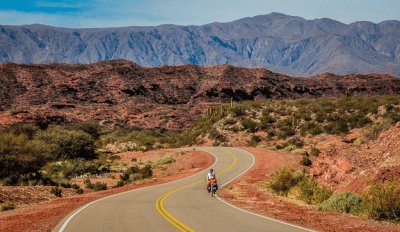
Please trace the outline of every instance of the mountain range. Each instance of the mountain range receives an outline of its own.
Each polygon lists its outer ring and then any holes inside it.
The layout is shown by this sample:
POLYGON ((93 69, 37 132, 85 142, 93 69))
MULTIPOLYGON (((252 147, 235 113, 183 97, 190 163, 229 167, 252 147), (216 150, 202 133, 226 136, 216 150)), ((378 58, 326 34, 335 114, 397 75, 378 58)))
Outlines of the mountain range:
POLYGON ((346 24, 326 18, 310 20, 278 13, 245 18, 225 23, 214 23, 198 26, 163 25, 157 26, 137 26, 118 28, 103 28, 81 29, 62 28, 36 24, 16 26, 0 25, 0 62, 11 62, 28 64, 51 63, 79 63, 84 64, 117 59, 125 59, 147 67, 167 65, 194 64, 204 66, 227 64, 244 67, 263 67, 273 71, 296 76, 311 76, 326 72, 341 74, 378 72, 400 76, 400 21, 392 20, 379 23, 365 22, 357 22, 346 24))

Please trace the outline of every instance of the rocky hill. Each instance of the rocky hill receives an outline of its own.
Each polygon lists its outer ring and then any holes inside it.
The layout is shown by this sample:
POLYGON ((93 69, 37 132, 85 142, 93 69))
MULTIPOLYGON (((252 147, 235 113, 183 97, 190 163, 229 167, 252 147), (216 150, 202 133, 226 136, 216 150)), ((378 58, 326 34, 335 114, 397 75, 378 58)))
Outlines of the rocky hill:
POLYGON ((147 128, 161 127, 177 129, 189 126, 195 120, 207 109, 209 105, 224 102, 264 99, 334 97, 349 95, 387 95, 400 93, 400 79, 387 75, 380 74, 339 76, 328 73, 310 78, 294 78, 269 71, 265 69, 258 69, 240 68, 226 65, 211 67, 205 67, 190 65, 149 68, 139 66, 131 62, 119 60, 120 61, 103 62, 87 65, 52 64, 48 65, 26 65, 10 63, 0 64, 0 124, 9 124, 17 121, 34 120, 49 117, 53 120, 65 120, 65 118, 73 120, 105 120, 110 119, 147 128))
POLYGON ((400 77, 400 21, 385 21, 378 24, 367 22, 355 22, 347 25, 330 19, 307 20, 277 13, 267 14, 226 23, 215 23, 199 26, 164 25, 152 27, 136 27, 92 29, 76 29, 60 28, 42 25, 0 26, 0 62, 33 63, 92 63, 105 60, 122 59, 130 60, 140 65, 150 66, 188 64, 205 65, 229 64, 246 67, 264 67, 274 71, 297 76, 321 74, 326 71, 341 74, 374 72, 389 73, 400 77))

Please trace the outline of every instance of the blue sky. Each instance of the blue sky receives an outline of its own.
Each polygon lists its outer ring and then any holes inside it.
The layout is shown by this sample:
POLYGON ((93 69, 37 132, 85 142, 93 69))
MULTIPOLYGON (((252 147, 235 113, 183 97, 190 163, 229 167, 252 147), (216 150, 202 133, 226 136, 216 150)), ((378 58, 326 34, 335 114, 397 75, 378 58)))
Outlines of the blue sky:
POLYGON ((278 12, 310 19, 328 17, 346 23, 357 21, 368 21, 379 22, 393 19, 400 20, 400 0, 202 0, 198 1, 194 0, 74 0, 60 0, 56 1, 46 0, 0 0, 0 24, 14 24, 14 25, 39 23, 56 26, 80 28, 85 27, 114 27, 138 25, 155 25, 164 24, 197 25, 215 22, 226 22, 241 18, 274 12, 278 12))

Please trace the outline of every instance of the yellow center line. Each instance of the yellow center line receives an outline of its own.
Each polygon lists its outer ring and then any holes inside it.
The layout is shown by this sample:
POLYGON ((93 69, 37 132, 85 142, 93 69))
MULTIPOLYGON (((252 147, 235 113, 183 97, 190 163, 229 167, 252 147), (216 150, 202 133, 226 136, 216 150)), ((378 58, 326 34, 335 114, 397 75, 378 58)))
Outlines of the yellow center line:
MULTIPOLYGON (((194 232, 194 229, 191 228, 176 218, 165 208, 164 203, 164 202, 168 197, 174 193, 187 188, 190 187, 194 186, 203 182, 203 180, 199 180, 192 183, 188 184, 182 186, 171 190, 163 194, 162 196, 157 199, 156 204, 156 208, 159 214, 172 225, 178 229, 179 230, 185 232, 194 232)), ((227 172, 235 166, 237 162, 237 157, 234 153, 227 150, 225 150, 225 152, 229 153, 232 158, 232 163, 231 161, 230 165, 223 170, 217 173, 218 175, 227 172)))

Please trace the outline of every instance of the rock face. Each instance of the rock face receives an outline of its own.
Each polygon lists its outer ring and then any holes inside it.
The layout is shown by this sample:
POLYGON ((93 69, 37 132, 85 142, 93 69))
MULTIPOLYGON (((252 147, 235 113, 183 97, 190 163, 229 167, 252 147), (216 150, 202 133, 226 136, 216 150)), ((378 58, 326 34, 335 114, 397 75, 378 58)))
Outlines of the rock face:
POLYGON ((398 178, 400 177, 400 124, 400 122, 391 128, 381 133, 378 138, 362 145, 345 144, 341 145, 337 142, 335 148, 322 154, 314 162, 310 171, 312 175, 318 179, 323 184, 330 186, 339 191, 350 191, 361 192, 367 186, 369 181, 377 180, 380 181, 388 180, 393 177, 398 178))
POLYGON ((185 65, 173 67, 169 66, 150 68, 141 67, 131 62, 118 60, 85 65, 54 64, 48 65, 24 65, 9 63, 0 64, 0 124, 8 124, 20 120, 34 120, 50 116, 49 120, 62 120, 59 116, 80 120, 87 120, 92 119, 103 120, 107 123, 123 122, 149 128, 158 127, 179 129, 188 126, 206 110, 210 104, 225 102, 261 99, 304 98, 323 97, 335 97, 349 95, 369 95, 400 94, 400 79, 387 75, 382 74, 338 76, 329 73, 309 78, 297 78, 274 73, 265 69, 258 69, 240 68, 226 65, 211 67, 205 67, 190 65, 185 65))
POLYGON ((126 59, 144 66, 175 65, 183 64, 210 65, 230 64, 245 67, 264 67, 274 71, 297 76, 308 76, 328 72, 339 74, 379 72, 400 76, 400 21, 387 21, 377 24, 369 22, 356 22, 348 25, 329 19, 308 20, 276 13, 241 19, 227 23, 215 23, 199 26, 164 25, 153 27, 137 27, 90 29, 75 29, 59 28, 42 25, 0 26, 0 62, 33 63, 92 63, 105 60, 126 59))

